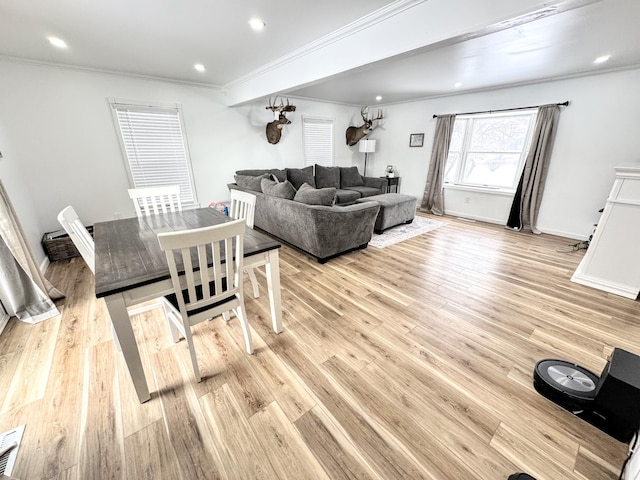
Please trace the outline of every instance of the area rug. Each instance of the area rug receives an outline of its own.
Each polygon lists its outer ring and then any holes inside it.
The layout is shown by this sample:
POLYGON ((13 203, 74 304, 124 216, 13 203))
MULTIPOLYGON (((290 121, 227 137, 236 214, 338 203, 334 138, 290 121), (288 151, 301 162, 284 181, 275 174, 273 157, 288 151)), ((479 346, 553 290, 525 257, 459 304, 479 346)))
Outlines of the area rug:
POLYGON ((411 224, 403 224, 389 229, 378 235, 374 233, 369 245, 378 248, 384 248, 436 229, 446 224, 446 222, 439 221, 426 218, 420 216, 416 216, 411 224))

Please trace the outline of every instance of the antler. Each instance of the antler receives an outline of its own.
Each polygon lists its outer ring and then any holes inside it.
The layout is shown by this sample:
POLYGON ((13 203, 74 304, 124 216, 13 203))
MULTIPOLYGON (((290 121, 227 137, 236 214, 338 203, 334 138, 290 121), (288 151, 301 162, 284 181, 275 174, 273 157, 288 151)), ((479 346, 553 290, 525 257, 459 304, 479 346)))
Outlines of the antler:
POLYGON ((383 119, 383 115, 381 110, 378 110, 378 116, 376 118, 372 118, 371 122, 372 121, 379 120, 383 119))
POLYGON ((367 119, 368 113, 368 106, 364 106, 362 107, 361 108, 361 114, 363 121, 367 122, 369 120, 367 119))
POLYGON ((291 105, 288 98, 287 99, 287 105, 282 109, 286 112, 292 112, 296 111, 296 109, 295 105, 291 105))
POLYGON ((275 101, 277 101, 277 97, 275 97, 275 100, 272 105, 271 96, 269 99, 269 106, 268 106, 264 108, 269 109, 274 112, 279 111, 283 111, 285 107, 284 106, 282 98, 280 104, 281 105, 277 105, 276 106, 275 101))

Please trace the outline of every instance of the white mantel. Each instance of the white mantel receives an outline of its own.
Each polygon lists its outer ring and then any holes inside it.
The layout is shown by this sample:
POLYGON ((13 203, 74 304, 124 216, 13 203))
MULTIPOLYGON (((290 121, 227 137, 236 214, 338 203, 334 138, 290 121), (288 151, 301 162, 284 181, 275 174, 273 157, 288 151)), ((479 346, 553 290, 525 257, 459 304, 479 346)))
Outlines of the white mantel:
POLYGON ((605 207, 587 251, 584 257, 573 276, 572 281, 635 300, 640 292, 640 162, 623 164, 615 167, 616 177, 605 207))

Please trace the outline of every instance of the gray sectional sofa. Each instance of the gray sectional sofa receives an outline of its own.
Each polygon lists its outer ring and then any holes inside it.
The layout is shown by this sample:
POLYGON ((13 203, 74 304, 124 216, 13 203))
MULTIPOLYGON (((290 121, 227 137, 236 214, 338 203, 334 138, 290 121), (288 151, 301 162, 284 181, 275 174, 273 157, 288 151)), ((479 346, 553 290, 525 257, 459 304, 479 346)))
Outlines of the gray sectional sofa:
POLYGON ((374 226, 380 207, 377 202, 354 203, 359 199, 384 193, 386 185, 385 179, 360 176, 355 168, 317 166, 316 167, 258 170, 241 170, 236 172, 235 178, 236 182, 228 185, 230 189, 238 189, 251 192, 257 196, 254 226, 315 257, 322 263, 333 257, 360 248, 366 247, 372 236, 374 226))

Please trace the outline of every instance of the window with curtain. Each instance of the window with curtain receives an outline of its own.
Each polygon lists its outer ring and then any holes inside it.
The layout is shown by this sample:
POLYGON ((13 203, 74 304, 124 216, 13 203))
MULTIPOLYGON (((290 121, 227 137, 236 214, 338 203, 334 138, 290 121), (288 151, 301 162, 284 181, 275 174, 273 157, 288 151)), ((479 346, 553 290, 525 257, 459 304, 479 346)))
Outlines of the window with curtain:
POLYGON ((317 164, 324 166, 333 166, 334 162, 334 138, 333 129, 334 123, 333 119, 303 116, 303 132, 304 162, 305 166, 317 164))
POLYGON ((110 101, 117 123, 121 145, 129 170, 130 180, 133 188, 170 185, 179 185, 182 204, 197 204, 186 138, 183 125, 180 107, 167 107, 126 104, 110 101))
POLYGON ((445 183, 449 184, 496 189, 515 190, 523 167, 534 127, 537 110, 526 110, 516 113, 500 113, 458 116, 455 121, 444 175, 445 183))

